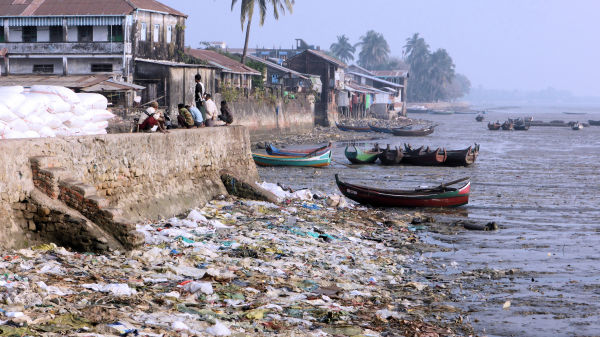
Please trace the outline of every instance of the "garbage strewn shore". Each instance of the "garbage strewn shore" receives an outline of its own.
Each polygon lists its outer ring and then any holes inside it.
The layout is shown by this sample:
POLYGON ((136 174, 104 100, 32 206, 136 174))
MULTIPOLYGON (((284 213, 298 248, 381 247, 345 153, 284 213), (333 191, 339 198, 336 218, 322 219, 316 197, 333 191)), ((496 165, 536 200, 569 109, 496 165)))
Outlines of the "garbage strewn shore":
POLYGON ((462 313, 447 304, 455 300, 451 288, 427 277, 412 266, 427 263, 414 257, 423 247, 415 233, 419 226, 411 225, 412 216, 390 218, 388 214, 377 210, 349 206, 338 197, 314 200, 309 196, 303 200, 286 200, 281 205, 224 197, 210 203, 202 209, 192 211, 184 217, 138 225, 138 230, 145 235, 146 243, 142 249, 105 255, 76 253, 50 244, 17 251, 4 252, 2 264, 0 315, 2 334, 94 336, 106 335, 175 336, 179 335, 250 336, 276 335, 281 336, 442 336, 471 333, 469 325, 463 324, 462 313))

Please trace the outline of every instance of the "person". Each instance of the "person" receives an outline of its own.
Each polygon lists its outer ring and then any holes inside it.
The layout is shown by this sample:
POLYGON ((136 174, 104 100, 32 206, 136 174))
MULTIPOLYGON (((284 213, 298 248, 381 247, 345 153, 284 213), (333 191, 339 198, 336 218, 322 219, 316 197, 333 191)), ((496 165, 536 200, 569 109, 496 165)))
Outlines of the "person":
POLYGON ((200 111, 196 106, 191 105, 185 105, 186 109, 190 112, 193 118, 194 122, 194 126, 198 127, 202 127, 204 126, 203 119, 202 115, 200 111))
POLYGON ((218 109, 212 98, 211 94, 207 93, 204 98, 205 98, 204 104, 205 106, 206 111, 205 126, 212 127, 210 126, 215 126, 215 122, 218 114, 218 109))
POLYGON ((201 80, 202 80, 201 75, 196 73, 195 78, 196 85, 195 88, 195 98, 196 106, 200 111, 203 101, 203 97, 205 90, 204 86, 201 80))
POLYGON ((168 132, 159 121, 161 119, 160 114, 158 110, 158 103, 154 101, 150 105, 146 110, 141 113, 138 122, 139 130, 144 131, 150 130, 154 129, 154 130, 158 129, 161 133, 166 133, 168 132))
POLYGON ((221 120, 227 124, 225 125, 230 125, 233 121, 233 116, 230 110, 227 105, 227 103, 224 99, 222 102, 221 100, 221 109, 220 107, 221 114, 218 118, 221 120))
POLYGON ((186 109, 184 104, 178 104, 179 114, 177 118, 178 119, 178 123, 181 128, 190 128, 194 127, 194 121, 192 116, 190 112, 186 109))

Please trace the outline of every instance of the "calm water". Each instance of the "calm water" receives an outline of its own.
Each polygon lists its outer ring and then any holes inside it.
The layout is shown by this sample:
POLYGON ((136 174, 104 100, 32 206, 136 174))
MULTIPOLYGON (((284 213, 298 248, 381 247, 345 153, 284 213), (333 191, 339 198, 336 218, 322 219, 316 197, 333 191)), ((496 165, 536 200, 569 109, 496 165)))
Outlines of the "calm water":
MULTIPOLYGON (((263 180, 283 183, 296 188, 308 187, 328 193, 339 192, 333 180, 335 172, 348 181, 383 186, 412 187, 470 176, 473 186, 469 205, 452 211, 450 215, 483 222, 496 221, 501 229, 495 232, 477 232, 461 230, 456 234, 422 233, 423 240, 448 248, 449 252, 425 255, 439 262, 439 273, 461 278, 462 271, 481 270, 515 270, 514 276, 494 279, 464 278, 460 307, 470 312, 468 319, 479 334, 491 336, 600 336, 600 160, 600 127, 590 127, 576 132, 569 128, 533 127, 528 131, 487 131, 487 121, 504 120, 509 117, 532 116, 537 120, 600 120, 600 108, 522 108, 488 111, 483 123, 475 122, 475 115, 413 115, 409 117, 427 119, 439 125, 434 134, 417 138, 390 137, 376 141, 382 144, 401 145, 407 141, 415 146, 426 145, 458 150, 477 142, 482 147, 476 165, 466 168, 418 167, 349 166, 343 154, 344 144, 337 144, 333 154, 333 166, 323 169, 301 168, 262 168, 258 170, 263 180), (586 115, 565 115, 563 111, 586 112, 586 115), (509 310, 501 309, 505 301, 512 301, 509 310)), ((372 147, 373 141, 360 144, 363 148, 372 147)))

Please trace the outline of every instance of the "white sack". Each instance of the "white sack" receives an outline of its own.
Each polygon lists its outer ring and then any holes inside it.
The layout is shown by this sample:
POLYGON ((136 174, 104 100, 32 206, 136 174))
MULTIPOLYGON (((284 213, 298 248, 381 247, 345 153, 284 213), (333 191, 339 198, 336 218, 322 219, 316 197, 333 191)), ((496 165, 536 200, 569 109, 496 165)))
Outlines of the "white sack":
POLYGON ((0 103, 5 104, 8 109, 12 111, 21 105, 25 100, 25 96, 21 94, 15 94, 5 93, 7 94, 0 93, 0 103))
POLYGON ((116 116, 109 111, 105 110, 90 110, 89 112, 91 115, 91 119, 89 119, 93 122, 102 122, 107 121, 115 117, 116 116))
POLYGON ((0 86, 0 94, 18 94, 23 93, 24 89, 22 86, 0 86))
POLYGON ((29 130, 29 126, 26 123, 26 122, 21 119, 16 119, 8 124, 9 127, 14 131, 18 132, 23 133, 29 130))
POLYGON ((12 111, 20 118, 25 118, 32 114, 36 113, 41 106, 41 100, 35 99, 25 99, 25 101, 20 105, 12 111))
POLYGON ((0 121, 2 121, 8 123, 14 121, 14 120, 20 118, 12 112, 6 105, 0 103, 0 121))
POLYGON ((57 86, 35 85, 31 87, 31 93, 38 93, 51 94, 59 96, 64 101, 70 104, 76 104, 80 103, 79 97, 71 90, 65 87, 57 86))
POLYGON ((80 106, 88 110, 106 110, 108 105, 108 101, 106 97, 100 94, 92 93, 76 93, 80 100, 80 106))

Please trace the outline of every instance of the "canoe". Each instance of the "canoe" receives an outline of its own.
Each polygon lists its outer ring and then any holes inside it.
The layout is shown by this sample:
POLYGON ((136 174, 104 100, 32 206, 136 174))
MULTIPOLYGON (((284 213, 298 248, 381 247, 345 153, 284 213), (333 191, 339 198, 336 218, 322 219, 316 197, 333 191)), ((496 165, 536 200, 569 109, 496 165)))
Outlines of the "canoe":
POLYGON ((472 164, 476 161, 479 151, 479 145, 476 143, 474 147, 470 146, 466 149, 460 150, 450 150, 446 151, 447 157, 444 163, 445 166, 467 166, 472 164))
POLYGON ((479 115, 477 116, 476 117, 476 121, 481 122, 484 120, 484 116, 480 115, 479 115))
POLYGON ((443 150, 438 148, 436 150, 428 152, 423 152, 418 154, 410 155, 404 155, 402 159, 402 163, 407 164, 418 166, 433 166, 442 165, 446 161, 447 157, 447 153, 445 149, 443 150))
POLYGON ((478 114, 478 112, 476 111, 454 111, 454 114, 472 115, 478 114))
POLYGON ((393 129, 391 128, 385 128, 374 126, 370 124, 369 123, 369 127, 370 127, 372 131, 376 132, 387 133, 392 134, 393 133, 393 129))
POLYGON ((600 120, 588 120, 589 125, 592 126, 600 126, 600 120))
POLYGON ((385 149, 380 153, 378 157, 380 161, 383 165, 396 165, 400 163, 404 155, 402 151, 397 147, 393 150, 390 149, 390 145, 388 144, 386 149, 385 149))
POLYGON ((416 107, 410 108, 411 107, 407 108, 407 113, 427 113, 428 111, 428 109, 424 107, 416 107))
POLYGON ((266 155, 254 153, 252 155, 254 160, 257 165, 264 166, 288 166, 311 167, 319 167, 328 166, 331 162, 331 151, 327 151, 327 152, 321 155, 315 156, 298 156, 296 157, 286 156, 266 155))
POLYGON ((392 129, 393 131, 394 136, 411 137, 425 136, 430 134, 434 132, 435 128, 434 126, 430 126, 422 129, 413 130, 415 129, 401 128, 396 128, 392 129))
POLYGON ((572 115, 584 115, 588 113, 584 112, 563 112, 563 114, 572 115))
POLYGON ((499 130, 501 128, 502 124, 495 122, 497 123, 492 123, 488 122, 488 129, 491 130, 499 130))
POLYGON ((530 124, 528 123, 520 123, 518 124, 514 124, 513 128, 517 131, 525 131, 529 130, 530 126, 530 124))
POLYGON ((574 130, 581 130, 585 127, 580 123, 576 123, 574 124, 573 124, 571 128, 574 130))
POLYGON ((337 186, 344 196, 361 204, 365 204, 378 207, 454 207, 468 204, 470 189, 470 181, 468 181, 458 188, 447 187, 470 178, 465 178, 435 187, 426 189, 400 190, 381 189, 351 184, 341 181, 336 173, 335 177, 337 186))
POLYGON ((428 113, 431 114, 446 115, 450 115, 454 114, 454 111, 438 110, 429 110, 428 113))
POLYGON ((300 149, 282 149, 278 148, 271 144, 267 144, 266 150, 269 155, 284 156, 304 156, 310 154, 314 156, 318 156, 323 154, 332 149, 332 143, 328 143, 330 144, 314 148, 300 149))
POLYGON ((351 163, 356 164, 371 164, 375 162, 378 158, 378 157, 382 152, 375 149, 370 151, 364 151, 359 149, 353 145, 351 146, 347 146, 344 153, 346 157, 351 163))
POLYGON ((505 121, 501 126, 502 129, 505 130, 512 130, 514 129, 514 125, 513 123, 509 121, 505 121))
POLYGON ((343 131, 365 132, 370 132, 372 131, 370 127, 369 126, 363 127, 365 126, 355 126, 343 125, 336 122, 335 125, 336 123, 337 128, 343 131))

